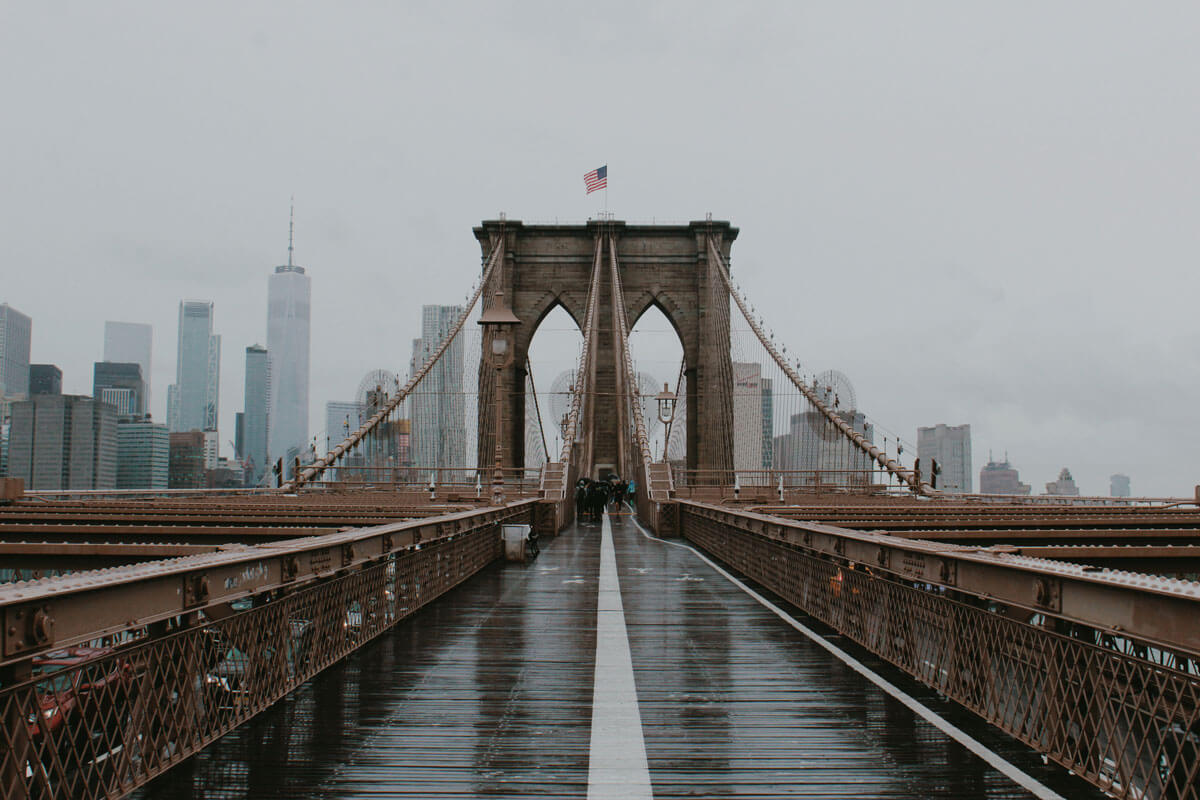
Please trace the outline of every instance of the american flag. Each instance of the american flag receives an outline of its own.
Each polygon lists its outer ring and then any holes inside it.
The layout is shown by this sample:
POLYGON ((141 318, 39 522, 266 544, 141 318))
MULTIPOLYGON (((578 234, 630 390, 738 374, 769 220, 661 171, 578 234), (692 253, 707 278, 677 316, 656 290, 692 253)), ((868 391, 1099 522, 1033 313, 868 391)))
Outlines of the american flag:
POLYGON ((607 165, 600 167, 585 174, 584 178, 587 191, 587 195, 599 189, 605 189, 607 184, 607 165))

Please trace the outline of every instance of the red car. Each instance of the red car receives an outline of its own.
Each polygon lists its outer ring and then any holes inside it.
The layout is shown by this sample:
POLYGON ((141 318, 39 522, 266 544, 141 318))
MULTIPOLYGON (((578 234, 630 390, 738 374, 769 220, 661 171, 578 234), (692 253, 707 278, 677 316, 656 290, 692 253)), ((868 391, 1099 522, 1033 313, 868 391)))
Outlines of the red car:
POLYGON ((47 675, 39 684, 38 707, 42 720, 32 713, 27 718, 30 736, 36 739, 48 730, 53 740, 59 739, 58 733, 68 721, 82 714, 95 715, 101 704, 119 704, 127 693, 128 672, 112 660, 88 666, 90 662, 112 653, 112 648, 97 648, 85 646, 76 646, 43 654, 33 659, 33 676, 47 675))

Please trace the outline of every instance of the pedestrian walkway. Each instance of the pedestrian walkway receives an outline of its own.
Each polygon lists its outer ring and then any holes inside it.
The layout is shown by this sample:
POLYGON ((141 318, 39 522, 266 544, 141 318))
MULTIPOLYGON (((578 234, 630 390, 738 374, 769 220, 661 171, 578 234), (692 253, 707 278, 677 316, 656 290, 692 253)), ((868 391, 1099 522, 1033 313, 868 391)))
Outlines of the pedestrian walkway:
MULTIPOLYGON (((650 539, 629 515, 575 526, 547 543, 535 563, 492 566, 204 753, 145 792, 144 797, 250 798, 687 797, 1021 798, 1035 796, 783 620, 685 545, 650 539)), ((1072 796, 1089 791, 1071 782, 1072 796)), ((1033 783, 1055 775, 1047 768, 1033 783)), ((1021 746, 1002 740, 1015 754, 1021 746)))

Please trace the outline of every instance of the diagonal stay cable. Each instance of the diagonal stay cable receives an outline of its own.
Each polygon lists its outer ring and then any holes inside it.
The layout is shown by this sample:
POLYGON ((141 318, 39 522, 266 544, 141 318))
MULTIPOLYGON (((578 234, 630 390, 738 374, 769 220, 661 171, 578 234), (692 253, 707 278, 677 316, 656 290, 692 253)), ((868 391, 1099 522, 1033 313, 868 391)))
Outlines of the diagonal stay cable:
POLYGON ((824 403, 785 360, 753 318, 740 295, 733 287, 729 274, 728 266, 714 239, 711 235, 708 240, 708 249, 717 267, 717 271, 739 309, 762 345, 791 382, 818 411, 829 420, 846 439, 913 491, 922 494, 930 493, 928 485, 920 482, 914 471, 904 469, 900 464, 865 438, 824 403))
POLYGON ((433 354, 402 389, 356 430, 324 456, 301 470, 300 474, 280 488, 285 492, 294 491, 309 482, 320 478, 325 471, 369 434, 395 410, 431 370, 461 330, 486 286, 503 251, 503 237, 497 241, 488 259, 487 265, 473 295, 456 321, 433 354))

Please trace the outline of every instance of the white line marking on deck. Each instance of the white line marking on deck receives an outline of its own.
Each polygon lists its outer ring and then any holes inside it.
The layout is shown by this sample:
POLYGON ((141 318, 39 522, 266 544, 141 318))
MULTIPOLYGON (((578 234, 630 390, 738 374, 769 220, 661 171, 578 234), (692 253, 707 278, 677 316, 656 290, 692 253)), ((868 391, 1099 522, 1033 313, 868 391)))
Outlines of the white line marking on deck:
POLYGON ((689 550, 732 583, 794 628, 890 695, 945 734, 951 737, 1002 774, 1030 792, 1040 800, 1066 800, 1065 798, 1001 756, 880 675, 755 591, 720 566, 696 548, 679 542, 674 542, 653 536, 634 518, 634 522, 644 537, 653 541, 689 550))
POLYGON ((640 799, 653 797, 634 677, 631 654, 620 592, 610 520, 607 514, 603 517, 597 617, 596 650, 588 780, 588 800, 602 800, 623 798, 640 799))

